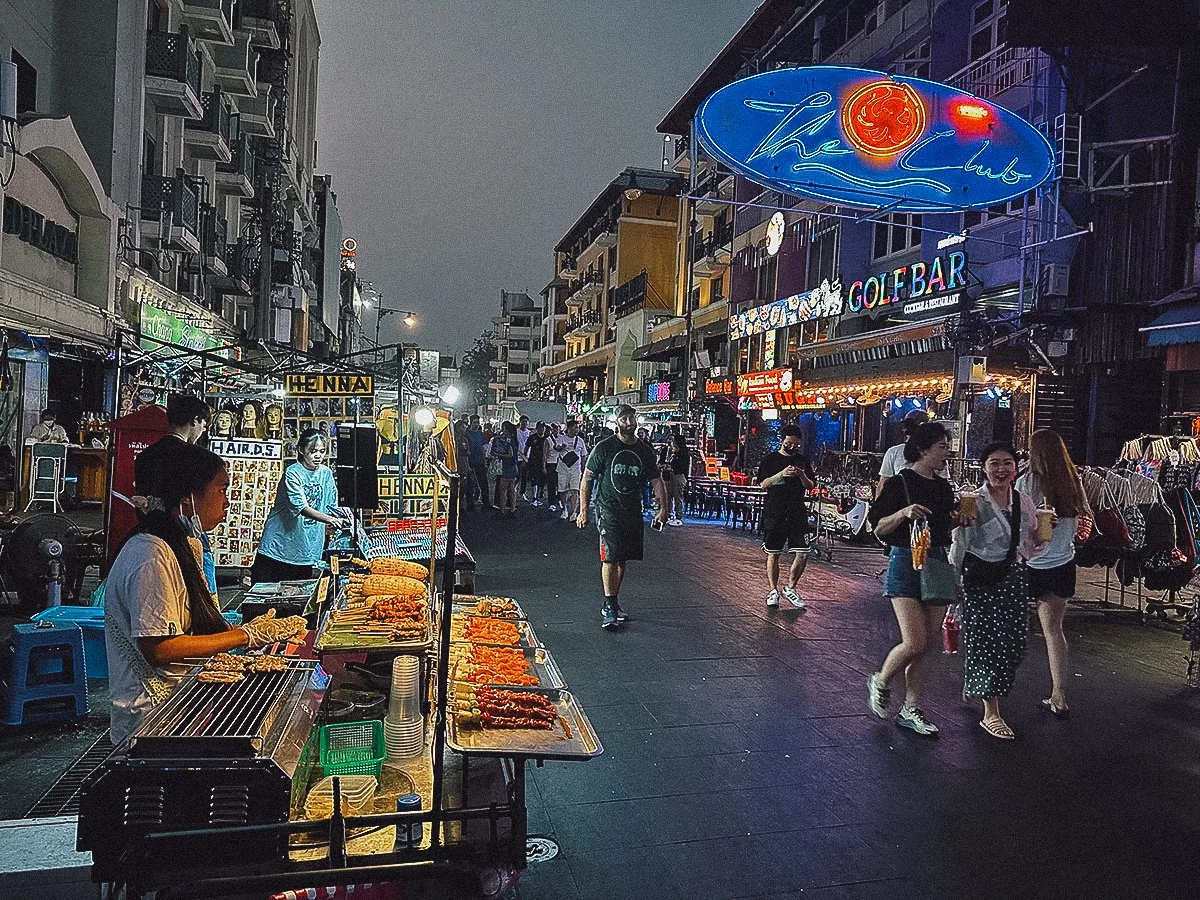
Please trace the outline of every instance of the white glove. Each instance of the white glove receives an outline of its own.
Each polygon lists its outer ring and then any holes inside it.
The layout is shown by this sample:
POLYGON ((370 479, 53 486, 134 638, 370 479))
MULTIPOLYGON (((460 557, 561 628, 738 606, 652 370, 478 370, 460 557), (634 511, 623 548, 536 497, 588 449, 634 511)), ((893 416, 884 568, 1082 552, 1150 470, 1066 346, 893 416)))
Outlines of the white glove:
POLYGON ((265 614, 255 618, 241 627, 248 636, 248 647, 253 650, 268 646, 295 636, 306 631, 307 623, 303 616, 293 616, 280 619, 275 618, 275 610, 271 609, 265 614))

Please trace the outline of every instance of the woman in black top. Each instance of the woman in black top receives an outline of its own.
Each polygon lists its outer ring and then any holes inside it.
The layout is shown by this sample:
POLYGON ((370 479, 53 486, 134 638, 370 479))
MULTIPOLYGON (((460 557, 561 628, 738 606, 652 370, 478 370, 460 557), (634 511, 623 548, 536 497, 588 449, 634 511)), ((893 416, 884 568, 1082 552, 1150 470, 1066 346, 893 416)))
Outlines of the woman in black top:
POLYGON ((663 472, 665 482, 668 488, 668 508, 669 516, 667 524, 673 526, 683 525, 687 480, 690 475, 691 452, 687 445, 686 440, 681 434, 674 434, 669 445, 664 449, 663 461, 668 471, 663 472))
POLYGON ((541 507, 546 478, 545 445, 547 440, 546 433, 546 426, 539 421, 533 434, 528 437, 525 448, 525 470, 529 489, 532 493, 532 506, 541 507))
POLYGON ((880 719, 888 716, 889 680, 902 669, 905 677, 905 700, 895 721, 921 735, 935 736, 939 729, 927 720, 917 705, 925 652, 934 643, 930 638, 943 621, 947 606, 957 595, 957 575, 947 559, 955 520, 955 494, 945 479, 937 476, 950 455, 949 436, 945 426, 928 422, 918 428, 905 444, 905 459, 912 467, 888 478, 867 516, 877 535, 890 546, 885 593, 891 599, 903 640, 890 651, 880 670, 868 677, 869 707, 880 719), (920 570, 915 569, 911 541, 914 522, 928 528, 928 556, 920 570))

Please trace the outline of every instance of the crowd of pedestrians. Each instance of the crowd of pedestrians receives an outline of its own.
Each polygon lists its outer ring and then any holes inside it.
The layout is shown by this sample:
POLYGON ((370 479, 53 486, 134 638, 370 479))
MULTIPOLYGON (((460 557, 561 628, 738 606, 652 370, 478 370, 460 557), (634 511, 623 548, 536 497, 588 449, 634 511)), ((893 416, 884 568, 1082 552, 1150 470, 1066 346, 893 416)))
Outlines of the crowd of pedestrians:
MULTIPOLYGON (((1013 447, 998 441, 980 454, 983 484, 957 493, 944 472, 951 453, 949 430, 920 412, 905 417, 903 442, 887 450, 867 520, 889 555, 883 591, 891 603, 902 637, 868 680, 868 707, 878 718, 889 718, 892 681, 903 676, 904 698, 896 713, 895 723, 920 735, 937 736, 938 728, 919 707, 925 662, 952 604, 962 604, 963 697, 981 702, 981 728, 996 739, 1011 740, 1016 736, 1001 714, 1000 703, 1011 690, 1025 651, 1028 604, 1035 602, 1047 644, 1051 690, 1042 707, 1059 718, 1068 715, 1066 688, 1067 646, 1062 624, 1067 603, 1075 594, 1074 546, 1078 520, 1090 514, 1080 479, 1061 438, 1049 430, 1035 433, 1024 465, 1013 447)), ((460 446, 467 448, 459 469, 466 482, 465 501, 507 517, 515 515, 517 497, 583 529, 594 520, 599 536, 603 629, 617 630, 629 619, 619 600, 628 562, 643 559, 645 510, 654 511, 651 527, 681 526, 693 456, 684 436, 676 431, 656 451, 631 406, 617 411, 615 427, 584 436, 578 420, 530 425, 527 417, 492 428, 474 415, 457 423, 460 446)), ((807 499, 818 483, 798 427, 782 426, 779 449, 763 457, 753 482, 766 490, 760 528, 766 560, 767 608, 775 611, 783 598, 797 610, 807 606, 799 591, 814 536, 807 499), (791 566, 781 574, 780 556, 792 554, 791 566)))

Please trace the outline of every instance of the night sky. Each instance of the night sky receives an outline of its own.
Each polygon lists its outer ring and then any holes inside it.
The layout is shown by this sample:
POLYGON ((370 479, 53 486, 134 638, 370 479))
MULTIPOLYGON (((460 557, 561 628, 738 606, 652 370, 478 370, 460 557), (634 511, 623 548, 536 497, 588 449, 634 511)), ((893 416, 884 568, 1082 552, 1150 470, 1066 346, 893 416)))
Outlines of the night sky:
MULTIPOLYGON (((330 173, 347 234, 359 240, 360 275, 384 295, 384 306, 416 310, 421 324, 404 338, 455 354, 468 347, 498 311, 500 289, 538 293, 552 277, 552 248, 604 186, 626 166, 660 167, 662 141, 653 128, 753 12, 753 0, 686 2, 679 0, 607 0, 595 3, 360 0, 354 4, 315 0, 322 40, 319 75, 317 172, 330 173)), ((399 315, 382 322, 381 341, 396 340, 399 315)), ((367 314, 362 325, 373 340, 374 315, 367 314)))

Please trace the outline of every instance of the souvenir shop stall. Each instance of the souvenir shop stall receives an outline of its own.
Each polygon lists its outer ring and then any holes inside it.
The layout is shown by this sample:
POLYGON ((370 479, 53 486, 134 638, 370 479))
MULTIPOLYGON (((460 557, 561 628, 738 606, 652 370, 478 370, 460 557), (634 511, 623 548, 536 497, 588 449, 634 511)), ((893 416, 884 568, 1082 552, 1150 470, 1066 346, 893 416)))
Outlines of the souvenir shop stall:
MULTIPOLYGON (((434 883, 449 897, 499 896, 527 864, 526 765, 550 760, 587 761, 603 752, 601 742, 555 660, 536 634, 518 598, 460 594, 454 553, 414 562, 374 536, 359 537, 361 543, 315 584, 306 620, 286 620, 281 632, 310 627, 261 654, 222 654, 198 661, 177 689, 148 715, 131 739, 89 777, 82 791, 77 846, 92 853, 94 879, 111 890, 123 883, 127 897, 269 896, 273 892, 398 883, 434 883)), ((427 454, 431 496, 413 522, 425 530, 430 547, 458 545, 458 479, 434 450, 427 454)))

